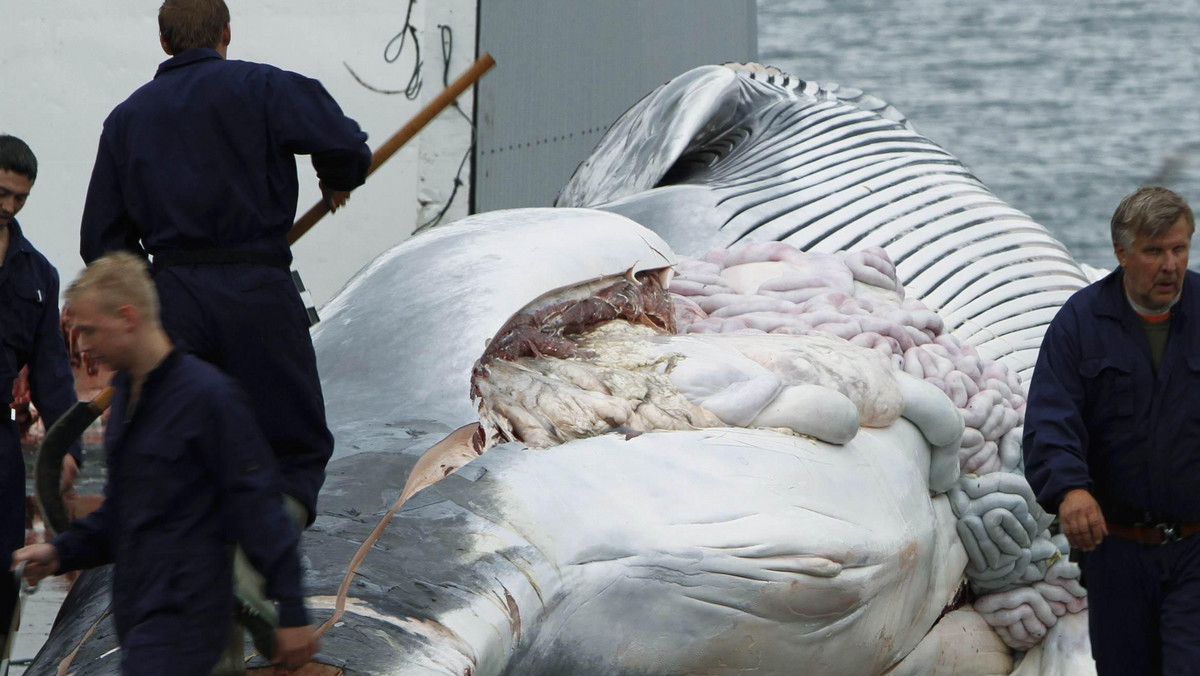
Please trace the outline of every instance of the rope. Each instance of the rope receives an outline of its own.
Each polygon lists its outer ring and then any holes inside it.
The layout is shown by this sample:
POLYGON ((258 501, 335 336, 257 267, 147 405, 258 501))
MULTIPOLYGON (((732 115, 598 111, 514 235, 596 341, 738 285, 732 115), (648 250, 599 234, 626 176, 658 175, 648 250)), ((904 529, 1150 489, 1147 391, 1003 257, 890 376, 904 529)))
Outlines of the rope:
POLYGON ((371 548, 381 535, 398 509, 408 496, 402 494, 391 508, 380 520, 367 538, 362 543, 352 558, 339 588, 336 600, 334 613, 315 631, 318 639, 343 616, 349 588, 357 569, 371 548))
POLYGON ((361 78, 347 63, 343 62, 344 66, 359 84, 371 91, 387 95, 403 94, 410 100, 414 100, 418 97, 423 81, 421 72, 423 64, 420 51, 420 44, 416 27, 411 22, 412 11, 417 0, 409 0, 405 21, 403 26, 398 33, 389 40, 383 51, 383 58, 386 63, 395 63, 403 53, 407 40, 411 36, 416 53, 412 72, 405 88, 401 90, 383 89, 370 84, 361 78))
POLYGON ((383 57, 387 63, 394 63, 401 56, 408 36, 411 35, 416 53, 412 75, 404 91, 405 96, 410 100, 414 100, 418 95, 422 84, 421 75, 421 68, 423 64, 420 54, 420 46, 416 28, 411 22, 411 16, 416 0, 410 0, 406 14, 405 23, 397 35, 392 38, 385 47, 383 57), (394 54, 389 56, 390 50, 399 41, 394 54))
MULTIPOLYGON (((389 89, 376 86, 366 81, 347 63, 343 62, 344 67, 359 84, 370 91, 385 95, 403 94, 410 100, 416 100, 423 83, 422 70, 424 63, 421 58, 420 45, 417 30, 411 19, 416 0, 409 0, 404 26, 388 42, 384 48, 383 58, 386 63, 394 63, 401 57, 410 36, 416 52, 413 70, 405 89, 389 89)), ((452 105, 467 122, 471 131, 471 139, 457 170, 449 196, 437 214, 414 229, 414 235, 439 224, 452 206, 460 188, 465 184, 462 178, 466 166, 476 147, 476 130, 472 119, 456 101, 452 105)), ((449 88, 449 71, 453 50, 453 30, 448 24, 438 24, 441 46, 443 71, 442 78, 444 87, 449 88)))
MULTIPOLYGON (((410 496, 407 484, 405 489, 392 507, 380 520, 352 557, 338 590, 334 613, 315 631, 318 639, 343 616, 350 585, 359 566, 366 556, 370 549, 386 529, 398 509, 410 496)), ((455 440, 471 439, 478 427, 477 422, 459 428, 425 453, 429 453, 442 444, 455 440)))
MULTIPOLYGON (((462 175, 466 165, 476 147, 476 130, 472 119, 461 107, 456 100, 452 105, 466 121, 470 127, 471 139, 453 180, 453 187, 449 196, 440 211, 432 218, 416 227, 413 234, 419 233, 440 223, 452 205, 457 195, 459 188, 464 185, 462 175)), ((440 23, 438 27, 440 32, 443 62, 443 82, 445 87, 449 87, 448 77, 453 49, 453 34, 450 26, 440 23)))
POLYGON ((97 620, 91 625, 78 644, 75 649, 60 662, 57 672, 57 676, 67 676, 67 672, 80 650, 93 633, 100 623, 107 617, 111 610, 111 605, 108 605, 97 620))

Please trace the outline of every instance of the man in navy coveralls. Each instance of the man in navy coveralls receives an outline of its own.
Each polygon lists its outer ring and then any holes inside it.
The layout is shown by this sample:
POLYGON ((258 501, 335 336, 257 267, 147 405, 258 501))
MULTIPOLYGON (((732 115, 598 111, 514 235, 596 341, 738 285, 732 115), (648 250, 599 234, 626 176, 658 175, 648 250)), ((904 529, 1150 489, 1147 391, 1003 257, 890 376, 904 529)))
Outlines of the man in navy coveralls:
POLYGON ((224 59, 231 35, 228 10, 222 0, 166 0, 159 13, 162 46, 172 57, 161 64, 154 78, 114 109, 105 122, 82 218, 81 255, 87 263, 106 252, 122 249, 154 257, 154 276, 162 302, 164 327, 178 346, 220 366, 242 384, 281 466, 285 493, 299 500, 312 520, 325 466, 332 450, 305 309, 289 272, 291 253, 285 236, 294 221, 298 196, 295 154, 309 154, 330 204, 340 207, 352 189, 363 183, 371 160, 365 134, 340 108, 317 81, 266 65, 224 59))
POLYGON ((317 81, 267 65, 225 59, 231 36, 228 8, 222 0, 166 0, 159 10, 160 43, 170 58, 160 65, 154 78, 115 108, 105 121, 82 218, 81 255, 88 263, 107 251, 122 249, 153 257, 154 278, 162 301, 162 325, 177 346, 226 370, 248 394, 256 417, 277 459, 289 510, 307 525, 315 518, 316 501, 332 449, 306 311, 288 270, 292 258, 286 236, 294 220, 298 196, 295 154, 310 154, 326 203, 337 209, 365 179, 371 156, 364 134, 317 81))
POLYGON ((1091 647, 1100 675, 1200 674, 1200 275, 1187 269, 1195 216, 1183 198, 1168 189, 1144 188, 1123 199, 1111 219, 1111 237, 1120 267, 1101 280, 1074 294, 1056 315, 1046 333, 1031 382, 1024 431, 1025 471, 1042 507, 1058 515, 1063 532, 1073 547, 1084 551, 1082 563, 1088 588, 1091 647))
POLYGON ((68 289, 66 297, 81 349, 117 372, 113 380, 115 393, 105 436, 108 477, 103 505, 48 543, 28 546, 14 554, 14 563, 29 561, 25 576, 33 583, 48 574, 114 563, 112 610, 121 647, 123 675, 210 675, 228 641, 233 619, 233 596, 216 592, 232 585, 232 546, 236 542, 268 580, 268 594, 280 602, 277 658, 288 668, 301 667, 315 653, 315 638, 303 603, 297 529, 285 514, 277 471, 270 450, 254 422, 245 396, 234 381, 214 366, 174 348, 159 322, 158 301, 145 262, 121 251, 96 260, 68 289))
MULTIPOLYGON (((58 302, 59 282, 57 271, 26 238, 15 217, 23 207, 37 177, 37 159, 25 142, 12 136, 2 135, 0 139, 0 402, 5 404, 0 425, 0 556, 7 557, 25 543, 25 467, 21 451, 18 427, 11 414, 13 383, 24 366, 28 366, 32 400, 47 427, 76 402, 73 377, 60 327, 58 302)), ((17 596, 14 584, 0 584, 0 653, 5 645, 15 609, 17 596)), ((77 441, 63 459, 63 491, 73 483, 81 463, 80 447, 77 441)))

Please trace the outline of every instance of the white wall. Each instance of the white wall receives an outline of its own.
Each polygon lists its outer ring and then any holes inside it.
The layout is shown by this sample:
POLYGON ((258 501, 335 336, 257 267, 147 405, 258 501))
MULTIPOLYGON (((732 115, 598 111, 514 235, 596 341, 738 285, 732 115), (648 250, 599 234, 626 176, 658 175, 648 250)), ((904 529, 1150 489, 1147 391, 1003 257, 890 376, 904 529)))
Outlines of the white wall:
MULTIPOLYGON (((65 284, 83 267, 77 253, 79 221, 101 126, 110 109, 151 77, 165 56, 158 45, 156 17, 158 2, 132 3, 125 0, 55 0, 51 2, 11 2, 4 8, 4 37, 0 44, 0 132, 18 135, 31 145, 40 162, 38 182, 19 219, 34 243, 58 267, 65 284)), ((475 0, 441 0, 414 3, 411 20, 418 31, 424 83, 417 100, 371 92, 353 79, 347 64, 365 81, 381 89, 404 90, 417 57, 411 37, 394 63, 383 59, 385 45, 403 28, 409 3, 403 0, 227 0, 233 19, 229 58, 266 62, 319 79, 346 111, 369 133, 371 148, 378 147, 442 89, 443 62, 439 23, 452 27, 454 47, 449 69, 451 82, 475 59, 475 0)), ((444 113, 355 192, 346 210, 325 218, 295 246, 296 265, 319 304, 376 255, 405 238, 417 223, 437 213, 452 188, 453 177, 470 140, 469 124, 452 109, 444 113)), ((299 214, 308 209, 319 197, 311 167, 301 158, 299 214)), ((469 186, 469 165, 464 180, 446 221, 466 215, 469 186)), ((472 91, 460 98, 460 105, 471 115, 472 91)))

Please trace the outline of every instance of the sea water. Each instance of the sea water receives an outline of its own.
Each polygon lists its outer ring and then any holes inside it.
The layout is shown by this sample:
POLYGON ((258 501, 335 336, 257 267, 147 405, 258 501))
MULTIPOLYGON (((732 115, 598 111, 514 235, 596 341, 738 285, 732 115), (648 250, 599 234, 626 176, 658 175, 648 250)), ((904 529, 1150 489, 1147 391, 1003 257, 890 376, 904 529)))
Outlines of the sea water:
POLYGON ((759 59, 804 79, 856 87, 881 97, 906 114, 916 129, 961 159, 995 194, 1048 228, 1082 262, 1109 269, 1116 265, 1107 223, 1120 198, 1146 183, 1166 184, 1200 208, 1200 100, 1195 95, 1200 68, 1194 31, 1200 23, 1200 1, 1134 2, 1115 0, 908 0, 891 2, 864 0, 759 0, 759 59))

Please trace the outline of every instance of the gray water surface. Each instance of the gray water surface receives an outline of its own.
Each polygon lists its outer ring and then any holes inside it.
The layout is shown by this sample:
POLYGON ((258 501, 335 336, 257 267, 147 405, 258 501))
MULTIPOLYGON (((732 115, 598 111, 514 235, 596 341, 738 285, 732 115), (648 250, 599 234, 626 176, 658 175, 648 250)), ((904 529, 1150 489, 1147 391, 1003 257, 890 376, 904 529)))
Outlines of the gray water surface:
MULTIPOLYGON (((759 0, 759 59, 804 79, 848 85, 868 91, 896 105, 921 132, 956 155, 1001 198, 1030 215, 1065 242, 1080 261, 1107 269, 1116 265, 1108 233, 1109 218, 1120 198, 1149 181, 1172 187, 1200 208, 1200 106, 1194 93, 1200 69, 1195 41, 1200 23, 1200 0, 1167 2, 991 0, 906 0, 897 3, 860 0, 759 0)), ((1200 256, 1194 256, 1191 267, 1200 269, 1200 256)))

